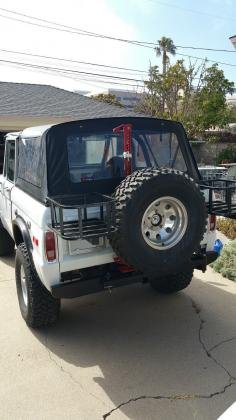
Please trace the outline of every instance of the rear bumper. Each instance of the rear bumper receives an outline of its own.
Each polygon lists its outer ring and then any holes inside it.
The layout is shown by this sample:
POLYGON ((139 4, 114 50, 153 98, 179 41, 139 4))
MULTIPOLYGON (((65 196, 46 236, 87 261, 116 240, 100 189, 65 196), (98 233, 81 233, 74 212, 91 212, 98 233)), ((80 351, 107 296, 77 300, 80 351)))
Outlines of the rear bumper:
POLYGON ((55 298, 73 298, 82 296, 94 293, 100 292, 106 289, 110 290, 110 289, 135 283, 144 281, 143 275, 137 274, 130 275, 122 275, 108 281, 101 277, 97 277, 89 279, 83 280, 75 280, 63 282, 52 286, 51 289, 52 296, 55 298))
MULTIPOLYGON (((142 274, 138 274, 134 272, 128 273, 117 275, 113 278, 106 280, 106 276, 103 275, 101 276, 84 279, 80 279, 68 280, 56 284, 51 287, 51 292, 53 297, 58 299, 62 299, 73 298, 82 296, 103 291, 102 290, 115 288, 139 282, 145 282, 147 281, 142 274)), ((213 251, 207 251, 206 253, 202 253, 198 255, 194 255, 192 259, 193 267, 200 270, 205 271, 208 264, 216 260, 218 256, 217 252, 213 251)))

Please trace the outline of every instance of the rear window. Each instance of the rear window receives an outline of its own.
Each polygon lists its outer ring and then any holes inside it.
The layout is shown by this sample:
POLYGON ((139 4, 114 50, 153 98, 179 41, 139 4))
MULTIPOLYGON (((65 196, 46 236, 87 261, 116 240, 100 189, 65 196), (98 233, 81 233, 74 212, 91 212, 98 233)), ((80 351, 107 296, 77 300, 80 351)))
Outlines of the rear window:
POLYGON ((97 179, 101 179, 115 177, 123 177, 123 165, 122 144, 122 140, 116 136, 108 134, 93 134, 91 135, 86 135, 82 136, 70 135, 67 139, 68 161, 71 180, 74 182, 87 181, 97 179), (116 160, 114 170, 111 169, 114 162, 116 160))
MULTIPOLYGON (((123 142, 123 136, 118 136, 111 133, 102 133, 94 134, 90 134, 78 135, 74 134, 67 137, 68 162, 70 175, 72 182, 82 182, 92 180, 117 177, 124 177, 123 142)), ((174 168, 184 172, 187 170, 178 139, 175 133, 169 132, 164 133, 133 130, 132 135, 132 171, 149 167, 161 168, 159 167, 174 168)))
MULTIPOLYGON (((134 142, 134 146, 138 144, 139 146, 139 155, 140 153, 140 145, 142 145, 146 148, 150 162, 152 167, 161 167, 172 168, 180 170, 184 172, 187 170, 186 166, 180 146, 176 134, 171 132, 163 133, 154 132, 152 133, 137 133, 136 137, 139 142, 134 142)), ((139 164, 145 169, 147 161, 143 155, 143 159, 141 163, 139 156, 139 164)))

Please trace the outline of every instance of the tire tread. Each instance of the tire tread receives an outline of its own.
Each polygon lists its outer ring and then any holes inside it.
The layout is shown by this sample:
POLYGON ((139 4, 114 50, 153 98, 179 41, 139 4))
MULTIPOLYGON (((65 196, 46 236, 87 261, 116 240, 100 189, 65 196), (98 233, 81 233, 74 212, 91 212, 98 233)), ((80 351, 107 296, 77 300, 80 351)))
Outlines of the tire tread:
MULTIPOLYGON (((129 265, 133 266, 133 261, 131 261, 125 250, 126 246, 124 239, 124 220, 126 209, 130 201, 137 194, 139 189, 144 183, 148 182, 152 179, 164 175, 168 175, 170 174, 180 176, 190 182, 200 201, 201 201, 202 207, 206 209, 205 200, 203 195, 197 183, 188 175, 180 171, 174 169, 162 168, 158 169, 154 168, 147 168, 135 172, 124 179, 116 189, 114 195, 116 203, 116 216, 117 230, 111 235, 110 242, 115 253, 125 261, 129 265)), ((205 214, 199 216, 200 225, 205 223, 205 228, 200 233, 198 242, 195 251, 197 251, 197 247, 203 238, 207 223, 207 213, 205 209, 205 214)), ((156 275, 156 269, 154 266, 150 266, 145 273, 152 277, 156 275)), ((176 265, 178 262, 176 259, 176 265)))
POLYGON ((28 295, 29 302, 28 304, 29 308, 26 317, 23 316, 27 324, 31 327, 36 328, 53 324, 57 321, 59 315, 60 305, 60 301, 52 297, 50 293, 42 284, 37 274, 30 257, 25 244, 21 243, 17 248, 16 259, 16 281, 19 281, 19 270, 23 259, 25 266, 25 273, 27 277, 27 280, 29 296, 28 295))
POLYGON ((156 279, 150 280, 151 287, 158 292, 164 294, 170 294, 175 293, 184 289, 190 284, 193 276, 193 269, 191 268, 188 270, 167 276, 158 278, 156 279))

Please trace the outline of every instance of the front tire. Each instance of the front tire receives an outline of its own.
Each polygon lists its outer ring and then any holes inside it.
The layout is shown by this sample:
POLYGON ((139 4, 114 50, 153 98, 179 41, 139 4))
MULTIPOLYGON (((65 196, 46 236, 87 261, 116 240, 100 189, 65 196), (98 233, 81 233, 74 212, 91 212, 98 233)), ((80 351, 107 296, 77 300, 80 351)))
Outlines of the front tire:
POLYGON ((53 324, 58 319, 60 310, 60 300, 53 298, 49 292, 42 284, 31 261, 25 244, 21 243, 18 247, 16 253, 15 269, 16 285, 19 304, 22 316, 29 327, 36 328, 53 324))
POLYGON ((160 293, 165 294, 170 294, 175 293, 184 289, 190 284, 193 276, 193 270, 194 269, 190 268, 188 270, 174 274, 164 276, 159 278, 153 279, 150 280, 150 284, 153 289, 160 293))

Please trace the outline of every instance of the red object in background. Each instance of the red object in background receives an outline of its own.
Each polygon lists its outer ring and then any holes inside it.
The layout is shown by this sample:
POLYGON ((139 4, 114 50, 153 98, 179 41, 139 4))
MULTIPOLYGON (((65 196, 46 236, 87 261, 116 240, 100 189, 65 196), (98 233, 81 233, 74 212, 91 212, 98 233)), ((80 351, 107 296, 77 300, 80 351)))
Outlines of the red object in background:
POLYGON ((210 231, 214 231, 216 228, 216 215, 214 214, 210 214, 209 217, 209 221, 210 231))
POLYGON ((134 269, 134 268, 126 264, 126 263, 123 259, 119 257, 115 257, 114 260, 118 267, 118 270, 123 273, 127 273, 136 271, 134 269))
POLYGON ((124 161, 124 172, 126 177, 132 173, 132 153, 131 144, 132 124, 128 124, 123 124, 116 127, 113 130, 114 133, 117 134, 123 133, 123 145, 124 153, 123 151, 124 161))

